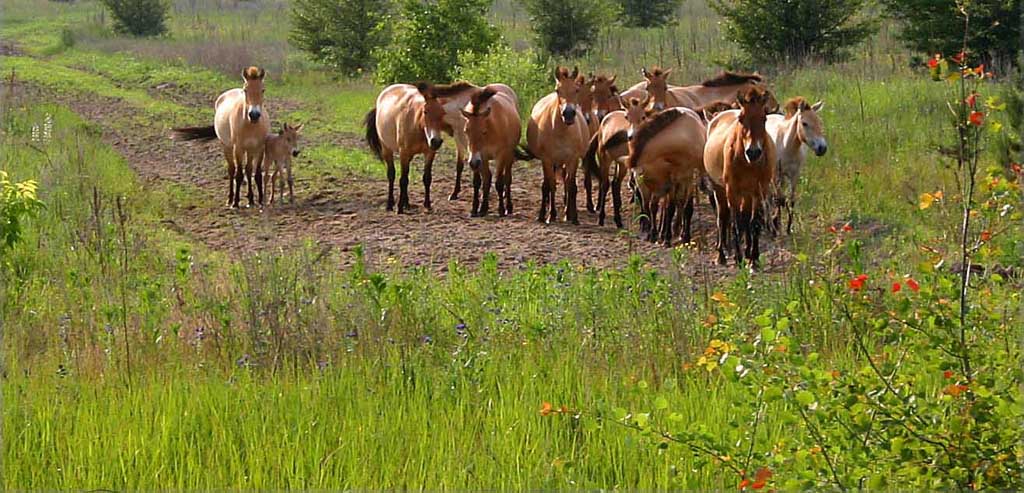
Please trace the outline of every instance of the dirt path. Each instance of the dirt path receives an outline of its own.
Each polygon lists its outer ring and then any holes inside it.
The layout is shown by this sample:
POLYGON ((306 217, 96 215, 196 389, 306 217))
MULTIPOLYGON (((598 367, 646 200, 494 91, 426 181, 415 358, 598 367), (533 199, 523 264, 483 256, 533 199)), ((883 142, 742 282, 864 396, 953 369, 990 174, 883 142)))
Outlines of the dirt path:
MULTIPOLYGON (((671 265, 669 250, 641 241, 635 232, 620 232, 611 226, 596 227, 596 215, 586 212, 582 187, 580 191, 580 226, 561 223, 546 225, 534 221, 539 206, 540 170, 535 164, 519 163, 514 171, 513 192, 515 215, 503 219, 493 215, 483 218, 470 218, 471 176, 464 175, 461 200, 446 200, 454 185, 454 165, 450 156, 440 156, 435 164, 432 191, 433 211, 422 209, 423 186, 418 180, 410 180, 410 199, 414 209, 405 216, 386 211, 387 181, 350 175, 310 178, 308 158, 296 162, 296 203, 257 209, 230 210, 224 207, 227 192, 225 166, 218 144, 175 143, 168 139, 165 124, 137 125, 116 124, 133 110, 123 102, 94 96, 57 94, 33 87, 24 89, 48 100, 59 100, 103 129, 103 139, 118 151, 148 185, 186 185, 198 190, 200 195, 164 222, 215 249, 248 252, 270 249, 288 249, 309 239, 349 252, 362 243, 369 262, 380 263, 395 259, 407 265, 424 265, 443 272, 452 258, 473 266, 489 251, 497 255, 501 268, 513 268, 528 262, 547 263, 568 259, 577 264, 593 266, 617 266, 632 253, 639 253, 658 266, 671 265)), ((698 249, 689 259, 687 271, 705 267, 719 276, 734 270, 713 265, 714 224, 710 208, 705 203, 699 206, 693 223, 698 249)), ((788 262, 789 254, 764 239, 763 265, 769 270, 779 270, 788 262)), ((331 141, 352 145, 356 135, 331 136, 331 141)), ((203 98, 176 95, 178 101, 199 101, 203 98)))

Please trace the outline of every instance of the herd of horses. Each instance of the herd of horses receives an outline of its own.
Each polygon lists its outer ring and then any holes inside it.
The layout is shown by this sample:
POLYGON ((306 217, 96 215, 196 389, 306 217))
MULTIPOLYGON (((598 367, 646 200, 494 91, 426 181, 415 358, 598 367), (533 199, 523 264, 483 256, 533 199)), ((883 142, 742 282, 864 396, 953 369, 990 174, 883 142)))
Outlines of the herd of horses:
MULTIPOLYGON (((717 212, 718 263, 726 263, 726 251, 732 247, 737 266, 749 259, 754 267, 760 255, 759 235, 766 224, 773 233, 782 230, 782 215, 787 214, 785 230, 791 232, 797 180, 809 150, 821 157, 828 149, 818 104, 798 96, 780 106, 761 75, 727 72, 693 86, 673 86, 668 80, 672 70, 642 68, 643 80, 620 93, 615 76, 586 76, 562 66, 554 71, 554 91, 537 101, 527 122, 525 145, 521 144, 522 124, 516 92, 506 84, 395 84, 384 89, 364 119, 366 144, 387 167, 388 187, 387 209, 405 213, 409 208, 409 176, 412 159, 423 154, 423 207, 430 210, 433 161, 447 136, 455 139, 456 179, 449 200, 459 199, 464 166, 467 161, 473 174, 472 217, 489 214, 493 179, 499 216, 512 215, 512 174, 515 161, 539 160, 544 170, 537 221, 548 222, 557 220, 556 189, 562 183, 563 220, 577 224, 577 173, 581 165, 587 210, 598 213, 599 226, 605 223, 606 198, 611 191, 614 223, 622 229, 622 183, 627 182, 640 209, 640 227, 650 241, 671 245, 676 236, 689 243, 697 190, 706 190, 717 212), (399 194, 395 199, 396 156, 400 165, 399 194)), ((220 140, 228 166, 229 180, 228 206, 238 207, 243 182, 248 184, 248 204, 254 205, 253 173, 260 205, 264 199, 264 180, 271 180, 271 203, 283 172, 291 189, 291 156, 297 155, 299 126, 286 126, 277 134, 272 134, 263 101, 265 71, 251 66, 243 72, 244 87, 226 91, 216 100, 214 126, 175 128, 172 135, 179 140, 220 140)))

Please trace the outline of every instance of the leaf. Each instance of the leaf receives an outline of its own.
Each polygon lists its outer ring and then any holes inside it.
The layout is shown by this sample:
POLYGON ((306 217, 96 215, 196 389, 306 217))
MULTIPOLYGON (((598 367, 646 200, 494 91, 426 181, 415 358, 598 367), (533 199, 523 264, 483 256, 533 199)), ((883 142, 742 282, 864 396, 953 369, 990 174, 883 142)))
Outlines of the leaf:
POLYGON ((711 295, 711 299, 717 302, 722 303, 726 303, 729 301, 727 296, 725 293, 721 292, 715 292, 715 293, 711 295))
POLYGON ((658 396, 654 402, 654 406, 656 410, 664 410, 669 407, 669 403, 667 399, 663 396, 658 396))
POLYGON ((795 397, 798 403, 804 406, 809 406, 814 403, 815 399, 814 395, 810 392, 806 390, 802 390, 797 392, 795 397))
POLYGON ((766 343, 770 343, 775 340, 777 334, 775 330, 768 327, 762 328, 761 335, 762 340, 766 343))
POLYGON ((780 331, 787 331, 790 325, 790 321, 788 317, 781 317, 776 323, 776 328, 780 331))
POLYGON ((923 210, 929 208, 935 200, 935 197, 930 193, 925 192, 920 195, 919 200, 919 209, 923 210))

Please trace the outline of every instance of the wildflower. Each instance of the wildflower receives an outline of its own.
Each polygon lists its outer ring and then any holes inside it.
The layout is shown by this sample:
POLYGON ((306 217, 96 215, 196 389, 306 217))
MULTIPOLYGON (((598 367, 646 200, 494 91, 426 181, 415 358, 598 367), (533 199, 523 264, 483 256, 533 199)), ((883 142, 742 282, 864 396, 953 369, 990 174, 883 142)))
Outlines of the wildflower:
POLYGON ((853 230, 852 226, 848 223, 847 223, 842 226, 842 231, 847 232, 852 232, 853 230))
POLYGON ((831 373, 831 377, 834 379, 839 379, 841 375, 840 371, 838 370, 832 370, 831 373))
POLYGON ((895 293, 899 292, 901 289, 901 284, 898 282, 894 282, 892 285, 892 292, 895 293))
POLYGON ((967 97, 965 101, 966 104, 972 109, 976 107, 977 95, 977 93, 973 93, 967 97))
POLYGON ((966 55, 964 51, 960 51, 957 55, 952 56, 951 59, 958 64, 962 64, 964 61, 966 57, 966 55))
POLYGON ((755 480, 752 486, 753 489, 758 490, 763 488, 768 480, 774 475, 769 469, 762 467, 755 474, 755 480))
POLYGON ((943 377, 946 379, 948 379, 952 378, 954 374, 953 371, 949 370, 945 370, 943 373, 943 377))
POLYGON ((912 278, 908 278, 906 281, 906 284, 909 289, 914 292, 918 292, 920 288, 919 284, 912 278))
POLYGON ((860 291, 863 287, 868 277, 866 274, 861 274, 856 277, 852 279, 848 282, 849 288, 855 291, 860 291))
POLYGON ((982 230, 980 237, 983 242, 988 242, 991 238, 991 232, 988 230, 984 230, 983 232, 982 230))
POLYGON ((553 407, 551 403, 546 401, 542 403, 542 406, 540 410, 540 415, 545 417, 550 415, 553 411, 553 407))
POLYGON ((969 116, 969 123, 975 126, 979 126, 983 125, 984 121, 984 113, 977 111, 972 111, 969 116))
POLYGON ((743 490, 747 488, 751 483, 752 482, 748 479, 745 478, 739 483, 738 488, 739 490, 743 490))
POLYGON ((1011 165, 1011 169, 1014 173, 1019 174, 1017 175, 1022 174, 1022 166, 1018 163, 1012 163, 1011 165))
POLYGON ((931 58, 927 63, 928 67, 933 70, 938 68, 939 60, 941 56, 942 55, 936 54, 935 57, 931 58))
POLYGON ((829 232, 834 233, 832 234, 838 233, 838 232, 837 228, 833 225, 829 227, 829 232))

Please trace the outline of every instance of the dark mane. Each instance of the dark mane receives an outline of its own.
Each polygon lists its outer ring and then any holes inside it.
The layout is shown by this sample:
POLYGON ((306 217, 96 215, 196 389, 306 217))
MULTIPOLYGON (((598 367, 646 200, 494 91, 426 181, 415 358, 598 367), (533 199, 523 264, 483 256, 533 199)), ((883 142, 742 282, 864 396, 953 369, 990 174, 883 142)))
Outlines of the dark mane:
POLYGON ((807 111, 811 110, 811 105, 802 97, 798 96, 790 99, 785 103, 784 109, 786 119, 791 117, 801 110, 807 111))
POLYGON ((649 73, 654 76, 661 76, 665 73, 664 69, 658 66, 653 66, 649 73))
POLYGON ((451 84, 446 84, 434 85, 432 88, 433 96, 440 98, 451 97, 462 93, 468 90, 477 88, 478 87, 469 82, 465 81, 459 81, 451 84))
POLYGON ((486 88, 475 94, 471 99, 472 114, 478 114, 484 104, 497 94, 497 91, 491 88, 486 88))
POLYGON ((634 149, 630 156, 630 166, 635 167, 642 156, 643 151, 648 142, 677 120, 685 116, 684 112, 671 108, 658 113, 639 127, 633 137, 634 141, 634 149))
POLYGON ((756 83, 760 83, 763 82, 763 77, 758 74, 744 74, 726 71, 713 78, 705 81, 701 84, 706 87, 718 87, 744 84, 752 81, 756 83))
POLYGON ((724 101, 716 101, 695 109, 695 112, 700 116, 708 121, 715 115, 718 113, 732 109, 738 109, 739 107, 738 103, 732 103, 724 101))

